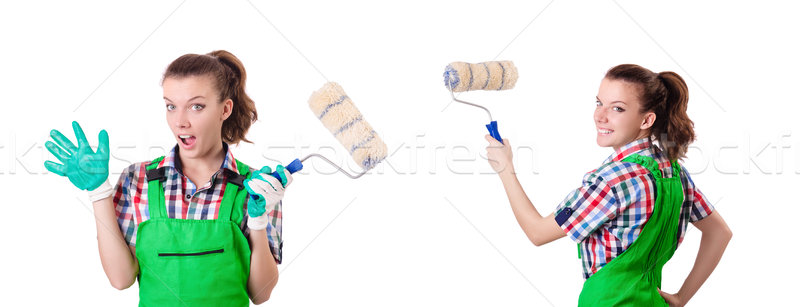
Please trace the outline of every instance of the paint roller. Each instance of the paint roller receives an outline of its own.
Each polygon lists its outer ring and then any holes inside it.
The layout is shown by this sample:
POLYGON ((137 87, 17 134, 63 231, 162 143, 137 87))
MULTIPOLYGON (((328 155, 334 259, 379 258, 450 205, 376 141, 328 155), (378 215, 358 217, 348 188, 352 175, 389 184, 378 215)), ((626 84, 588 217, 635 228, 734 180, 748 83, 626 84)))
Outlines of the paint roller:
POLYGON ((478 63, 452 62, 445 68, 444 77, 445 85, 450 91, 453 101, 477 107, 484 110, 488 113, 490 121, 486 126, 491 136, 502 143, 502 138, 499 133, 498 129, 497 122, 493 120, 490 111, 486 108, 477 104, 460 100, 455 97, 454 92, 462 92, 474 90, 506 90, 511 89, 515 86, 518 76, 517 69, 512 61, 493 61, 478 63))
MULTIPOLYGON (((328 82, 312 94, 308 102, 310 108, 314 114, 323 124, 349 152, 354 161, 364 170, 360 173, 352 175, 322 155, 313 153, 301 159, 296 159, 285 167, 291 174, 303 169, 303 162, 312 157, 320 158, 333 166, 339 171, 351 178, 355 179, 360 177, 384 159, 387 154, 387 147, 376 132, 366 120, 340 85, 334 82, 328 82)), ((277 172, 273 172, 272 176, 279 178, 277 172)))

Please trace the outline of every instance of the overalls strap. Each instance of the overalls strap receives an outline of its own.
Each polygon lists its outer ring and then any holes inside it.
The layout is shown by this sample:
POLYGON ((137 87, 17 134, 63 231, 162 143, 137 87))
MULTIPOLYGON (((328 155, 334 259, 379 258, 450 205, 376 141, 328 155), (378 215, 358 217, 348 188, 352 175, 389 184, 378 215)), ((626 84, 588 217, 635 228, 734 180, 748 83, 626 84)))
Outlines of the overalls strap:
MULTIPOLYGON (((244 203, 247 193, 239 193, 243 188, 243 181, 250 176, 249 166, 236 159, 238 174, 225 168, 225 173, 227 182, 218 214, 218 219, 225 220, 232 220, 234 203, 244 203)), ((163 183, 166 179, 165 168, 159 168, 158 164, 163 160, 164 156, 162 156, 153 160, 151 164, 146 167, 146 173, 148 184, 148 207, 150 211, 150 218, 164 218, 168 217, 166 210, 163 183)))
POLYGON ((154 159, 146 168, 147 172, 146 173, 148 184, 148 194, 147 198, 148 202, 149 218, 167 218, 165 203, 165 197, 162 182, 166 180, 165 172, 165 168, 158 168, 159 163, 163 160, 164 156, 154 159))
POLYGON ((237 168, 239 172, 238 174, 225 168, 226 177, 228 182, 225 188, 224 195, 219 210, 218 219, 225 220, 236 220, 231 218, 234 216, 233 210, 235 203, 245 203, 243 198, 247 197, 247 193, 239 193, 244 187, 243 183, 244 179, 248 178, 250 174, 249 168, 250 167, 238 160, 236 160, 237 168))

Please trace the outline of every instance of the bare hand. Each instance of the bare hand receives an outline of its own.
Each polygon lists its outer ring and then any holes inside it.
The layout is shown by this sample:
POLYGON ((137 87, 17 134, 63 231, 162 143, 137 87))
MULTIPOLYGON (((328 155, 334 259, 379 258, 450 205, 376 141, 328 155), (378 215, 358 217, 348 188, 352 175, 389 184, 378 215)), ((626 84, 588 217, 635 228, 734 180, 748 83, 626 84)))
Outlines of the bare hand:
POLYGON ((678 295, 677 293, 675 294, 671 294, 664 292, 659 289, 659 292, 662 297, 669 305, 671 307, 675 306, 680 307, 684 306, 686 304, 682 300, 678 295))
POLYGON ((501 143, 489 135, 485 135, 485 139, 490 143, 487 147, 487 158, 491 166, 497 174, 508 173, 514 173, 513 164, 512 160, 513 156, 511 149, 510 143, 507 139, 503 139, 503 143, 501 143))

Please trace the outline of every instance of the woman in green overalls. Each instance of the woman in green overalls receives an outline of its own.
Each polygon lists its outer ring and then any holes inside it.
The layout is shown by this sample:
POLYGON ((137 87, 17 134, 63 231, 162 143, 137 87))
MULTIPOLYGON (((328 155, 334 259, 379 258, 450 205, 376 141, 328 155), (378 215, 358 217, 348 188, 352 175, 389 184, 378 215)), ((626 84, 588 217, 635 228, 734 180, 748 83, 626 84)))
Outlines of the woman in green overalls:
POLYGON ((140 306, 248 306, 250 300, 259 305, 267 300, 278 279, 277 265, 281 259, 281 201, 285 188, 291 181, 291 175, 278 165, 274 178, 269 167, 256 170, 235 159, 228 145, 244 141, 248 128, 257 118, 255 105, 245 92, 246 72, 240 60, 227 51, 218 50, 204 55, 190 54, 179 57, 168 66, 162 81, 166 118, 177 144, 167 155, 150 161, 133 164, 123 172, 115 188, 108 183, 109 140, 106 131, 100 131, 98 150, 93 152, 79 124, 73 122, 77 146, 55 129, 50 133, 55 143, 47 142, 46 147, 61 163, 44 162, 49 171, 66 177, 79 188, 89 191, 95 214, 101 262, 111 284, 118 289, 126 289, 139 279, 140 306))
POLYGON ((694 184, 685 168, 679 165, 678 160, 684 158, 689 144, 694 140, 693 122, 687 117, 688 89, 683 79, 674 72, 655 73, 638 65, 625 64, 610 68, 600 85, 594 115, 597 145, 614 148, 614 153, 597 168, 584 176, 581 186, 568 195, 553 213, 543 217, 530 201, 516 177, 512 163, 512 151, 507 139, 501 143, 486 135, 488 160, 501 179, 517 221, 530 240, 537 246, 568 236, 578 244, 578 253, 582 263, 585 281, 578 306, 683 306, 697 291, 717 265, 731 237, 731 232, 723 219, 694 184), (661 291, 661 270, 680 243, 690 222, 703 233, 695 265, 677 293, 661 291))

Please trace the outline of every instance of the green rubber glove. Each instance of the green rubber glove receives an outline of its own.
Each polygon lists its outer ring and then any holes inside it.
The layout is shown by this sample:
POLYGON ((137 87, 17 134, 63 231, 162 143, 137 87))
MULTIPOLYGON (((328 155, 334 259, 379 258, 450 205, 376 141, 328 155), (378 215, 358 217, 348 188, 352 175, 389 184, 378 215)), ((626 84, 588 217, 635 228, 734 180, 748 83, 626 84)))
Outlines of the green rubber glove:
POLYGON ((289 179, 292 177, 286 177, 291 175, 290 174, 286 169, 284 166, 279 164, 276 168, 276 171, 278 175, 281 182, 281 185, 285 188, 289 183, 289 179))
POLYGON ((281 202, 285 192, 285 187, 289 185, 292 180, 291 175, 281 164, 276 167, 280 179, 273 177, 271 168, 266 166, 252 173, 249 179, 244 180, 244 185, 248 192, 250 198, 247 205, 248 209, 248 216, 247 225, 252 230, 259 230, 264 229, 270 226, 268 214, 265 214, 268 209, 271 210, 281 202))
POLYGON ((91 149, 84 133, 80 126, 77 122, 73 121, 72 126, 77 139, 78 145, 77 147, 61 133, 55 129, 51 131, 50 135, 58 145, 48 140, 45 144, 49 152, 53 154, 62 164, 60 164, 50 161, 45 161, 44 166, 51 172, 59 175, 68 177, 73 184, 80 189, 89 191, 94 190, 107 181, 109 170, 109 139, 106 130, 101 130, 98 136, 99 140, 99 145, 96 153, 91 149))
POLYGON ((250 200, 251 198, 251 203, 248 203, 248 215, 251 217, 258 217, 264 214, 266 209, 266 202, 265 198, 260 195, 264 193, 259 189, 255 189, 251 187, 251 182, 253 179, 266 180, 262 177, 262 173, 268 176, 273 172, 269 166, 264 166, 262 169, 255 171, 251 174, 250 179, 246 179, 244 182, 244 185, 249 194, 250 200))

